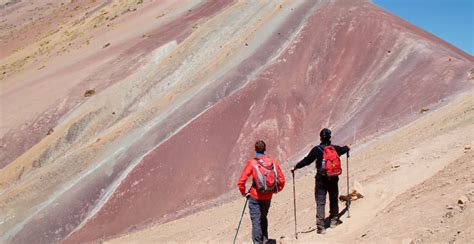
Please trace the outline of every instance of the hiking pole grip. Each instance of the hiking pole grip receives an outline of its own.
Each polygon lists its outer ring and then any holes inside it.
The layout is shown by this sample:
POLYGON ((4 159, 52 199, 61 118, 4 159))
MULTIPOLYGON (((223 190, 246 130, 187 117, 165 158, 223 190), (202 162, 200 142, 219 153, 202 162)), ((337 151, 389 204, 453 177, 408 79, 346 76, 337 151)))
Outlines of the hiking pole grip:
POLYGON ((296 199, 295 188, 295 184, 294 169, 292 172, 293 189, 294 205, 294 212, 295 228, 295 238, 298 239, 297 230, 297 226, 296 209, 296 199))
POLYGON ((247 204, 249 200, 249 199, 247 196, 246 199, 242 212, 241 217, 239 222, 238 227, 236 231, 235 238, 234 236, 233 244, 237 243, 236 242, 236 240, 241 224, 245 211, 247 204))

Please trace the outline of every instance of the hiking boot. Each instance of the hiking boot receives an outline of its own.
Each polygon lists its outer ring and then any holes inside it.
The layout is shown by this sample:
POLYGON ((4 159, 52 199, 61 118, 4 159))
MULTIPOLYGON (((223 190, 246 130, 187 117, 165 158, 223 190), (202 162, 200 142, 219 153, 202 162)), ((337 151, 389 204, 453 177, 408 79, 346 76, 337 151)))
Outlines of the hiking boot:
POLYGON ((319 228, 318 226, 317 230, 317 234, 325 234, 326 232, 325 228, 319 228))
POLYGON ((336 226, 341 224, 342 222, 342 221, 336 218, 332 219, 331 218, 330 227, 331 228, 335 228, 336 226))

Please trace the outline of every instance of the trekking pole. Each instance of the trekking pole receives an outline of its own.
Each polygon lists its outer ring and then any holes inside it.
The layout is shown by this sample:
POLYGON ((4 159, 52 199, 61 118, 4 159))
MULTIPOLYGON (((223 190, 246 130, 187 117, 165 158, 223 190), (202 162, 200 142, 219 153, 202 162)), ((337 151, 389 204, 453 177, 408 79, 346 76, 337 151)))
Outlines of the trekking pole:
POLYGON ((236 243, 236 239, 240 228, 241 224, 245 211, 247 204, 249 200, 249 199, 247 196, 246 199, 243 210, 242 211, 241 217, 239 222, 237 230, 234 238, 233 243, 234 244, 236 243))
POLYGON ((296 201, 295 186, 295 182, 294 171, 292 171, 293 187, 294 206, 294 212, 295 228, 295 236, 296 240, 298 238, 297 231, 297 226, 296 209, 296 201))
POLYGON ((351 201, 349 194, 349 151, 347 151, 346 163, 347 171, 347 204, 346 202, 347 206, 347 214, 348 212, 347 218, 350 218, 350 214, 349 210, 350 206, 350 199, 351 201))

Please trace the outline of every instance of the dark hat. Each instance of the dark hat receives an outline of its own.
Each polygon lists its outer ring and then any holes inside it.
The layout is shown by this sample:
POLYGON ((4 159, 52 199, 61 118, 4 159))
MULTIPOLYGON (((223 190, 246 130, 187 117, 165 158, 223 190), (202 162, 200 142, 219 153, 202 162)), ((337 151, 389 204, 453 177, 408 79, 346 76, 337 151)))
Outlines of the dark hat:
POLYGON ((323 139, 330 139, 331 137, 331 130, 330 130, 326 128, 325 128, 321 130, 320 133, 320 137, 323 139))

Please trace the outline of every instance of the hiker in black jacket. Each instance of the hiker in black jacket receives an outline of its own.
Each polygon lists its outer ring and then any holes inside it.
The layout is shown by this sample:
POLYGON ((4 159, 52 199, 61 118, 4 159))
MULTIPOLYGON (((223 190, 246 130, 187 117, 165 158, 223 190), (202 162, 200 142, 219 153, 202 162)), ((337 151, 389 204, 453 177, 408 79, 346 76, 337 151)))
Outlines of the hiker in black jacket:
MULTIPOLYGON (((322 169, 323 157, 323 151, 325 147, 331 145, 331 131, 325 127, 320 133, 320 145, 316 146, 310 151, 308 155, 299 162, 291 169, 292 173, 295 170, 311 164, 316 160, 316 166, 317 172, 315 178, 315 196, 317 207, 316 220, 317 218, 317 234, 325 234, 325 214, 326 194, 329 193, 330 210, 331 228, 332 228, 342 222, 339 220, 338 193, 338 186, 339 176, 333 176, 329 177, 322 169)), ((348 146, 342 146, 332 145, 339 156, 345 154, 350 150, 348 146)))

